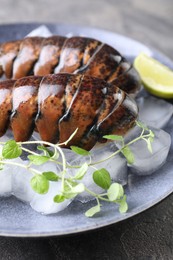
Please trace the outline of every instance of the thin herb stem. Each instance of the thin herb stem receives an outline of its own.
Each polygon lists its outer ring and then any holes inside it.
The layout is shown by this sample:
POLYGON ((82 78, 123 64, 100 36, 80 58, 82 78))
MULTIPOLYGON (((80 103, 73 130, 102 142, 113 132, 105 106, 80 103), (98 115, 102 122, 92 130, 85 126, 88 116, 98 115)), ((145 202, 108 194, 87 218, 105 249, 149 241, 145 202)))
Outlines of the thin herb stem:
POLYGON ((21 149, 24 151, 34 155, 38 155, 38 153, 32 151, 22 146, 21 145, 21 149))
POLYGON ((26 165, 15 162, 3 161, 5 160, 1 161, 3 160, 0 160, 0 164, 4 164, 9 165, 18 166, 23 168, 28 169, 28 166, 26 165))
POLYGON ((29 167, 28 169, 33 175, 33 173, 35 174, 39 174, 43 173, 33 168, 29 167))
POLYGON ((102 198, 102 193, 101 195, 97 194, 94 192, 90 190, 86 187, 85 186, 85 191, 97 199, 99 199, 105 201, 110 202, 109 199, 107 199, 103 197, 102 198))
POLYGON ((108 160, 112 158, 119 153, 123 151, 122 150, 126 147, 129 146, 138 141, 141 139, 144 139, 149 137, 150 135, 151 134, 147 134, 142 136, 141 135, 133 140, 129 142, 120 148, 109 156, 99 161, 97 161, 93 163, 89 164, 89 166, 93 166, 94 165, 99 164, 108 160))
POLYGON ((71 141, 77 132, 78 130, 78 128, 76 128, 76 129, 68 139, 64 142, 58 144, 59 146, 66 145, 71 141))

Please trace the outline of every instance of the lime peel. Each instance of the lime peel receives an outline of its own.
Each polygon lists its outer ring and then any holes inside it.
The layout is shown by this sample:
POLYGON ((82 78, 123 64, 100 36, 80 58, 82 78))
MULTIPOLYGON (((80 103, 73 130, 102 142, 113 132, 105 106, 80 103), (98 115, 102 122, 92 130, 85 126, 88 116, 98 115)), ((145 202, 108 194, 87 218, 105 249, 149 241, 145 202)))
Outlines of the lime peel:
POLYGON ((140 53, 136 58, 134 62, 134 66, 140 75, 145 88, 147 91, 156 96, 169 99, 173 98, 173 71, 172 71, 167 67, 151 57, 150 57, 143 53, 140 53))

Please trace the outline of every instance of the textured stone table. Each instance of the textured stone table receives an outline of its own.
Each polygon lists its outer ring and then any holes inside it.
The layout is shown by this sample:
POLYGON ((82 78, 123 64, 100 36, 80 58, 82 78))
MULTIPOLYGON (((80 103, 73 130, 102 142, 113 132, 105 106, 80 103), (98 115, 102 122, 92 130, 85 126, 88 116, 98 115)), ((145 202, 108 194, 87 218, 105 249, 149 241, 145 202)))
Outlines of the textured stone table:
MULTIPOLYGON (((15 260, 34 260, 61 259, 65 260, 96 259, 118 259, 160 260, 173 259, 173 194, 159 204, 137 216, 115 225, 91 232, 67 237, 56 237, 40 239, 33 239, 0 237, 0 259, 4 260, 8 259, 15 260)), ((25 1, 19 0, 2 0, 0 11, 0 24, 20 22, 45 22, 68 23, 93 26, 117 32, 136 39, 148 45, 158 49, 173 59, 173 35, 172 31, 173 25, 173 0, 152 0, 154 1, 136 0, 95 0, 88 0, 84 1, 74 0, 59 1, 53 0, 46 1, 36 0, 25 1)))

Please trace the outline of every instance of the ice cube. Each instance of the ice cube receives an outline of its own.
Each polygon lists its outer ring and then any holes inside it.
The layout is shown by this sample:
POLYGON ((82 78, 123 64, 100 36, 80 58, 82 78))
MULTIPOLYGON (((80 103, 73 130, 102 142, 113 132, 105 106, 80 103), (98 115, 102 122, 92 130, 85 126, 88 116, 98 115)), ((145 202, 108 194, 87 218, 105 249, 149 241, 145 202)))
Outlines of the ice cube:
POLYGON ((95 164, 91 167, 89 167, 89 171, 92 173, 96 167, 97 170, 98 169, 105 168, 108 170, 113 181, 117 181, 123 185, 125 185, 127 181, 127 163, 125 159, 119 154, 107 160, 104 159, 106 159, 116 151, 117 149, 116 145, 112 142, 106 142, 108 143, 101 144, 97 144, 90 152, 90 156, 79 156, 73 157, 73 159, 71 162, 72 165, 81 165, 85 162, 95 164), (103 162, 100 161, 104 160, 103 162))
POLYGON ((69 205, 71 201, 70 199, 66 200, 63 202, 59 203, 55 203, 53 199, 54 199, 54 196, 60 193, 61 189, 61 183, 59 182, 50 182, 50 185, 48 193, 43 195, 41 194, 35 194, 35 195, 31 201, 30 205, 34 210, 43 214, 51 214, 56 213, 63 210, 69 205))
POLYGON ((146 96, 148 97, 142 97, 137 99, 138 109, 139 107, 139 120, 143 122, 147 125, 149 125, 156 128, 161 128, 165 126, 169 121, 172 116, 173 112, 173 105, 162 99, 157 98, 150 96, 146 96))
MULTIPOLYGON (((4 196, 7 197, 11 195, 12 187, 12 171, 10 166, 6 164, 5 164, 0 171, 0 196, 4 196)), ((8 141, 8 138, 5 136, 4 136, 0 138, 0 142, 4 142, 8 141)), ((2 154, 3 145, 0 145, 0 157, 2 154)))
MULTIPOLYGON (((104 192, 104 190, 100 187, 95 184, 92 177, 93 173, 95 170, 104 168, 109 171, 112 181, 120 183, 124 186, 127 182, 127 163, 126 161, 121 155, 117 154, 117 155, 109 159, 92 166, 90 166, 82 181, 87 188, 94 192, 99 194, 104 192)), ((73 160, 72 165, 82 165, 86 160, 89 164, 90 159, 92 164, 103 160, 108 157, 114 152, 117 150, 116 145, 112 142, 107 142, 109 143, 96 145, 91 151, 91 160, 88 156, 83 157, 79 157, 78 156, 76 160, 73 160)), ((87 192, 83 192, 77 196, 77 199, 81 201, 82 202, 86 202, 94 198, 87 192)), ((75 169, 70 169, 70 174, 75 175, 76 171, 75 169)))
MULTIPOLYGON (((28 171, 25 169, 15 165, 5 164, 3 169, 0 172, 1 181, 0 184, 0 195, 3 196, 7 196, 14 195, 18 198, 23 201, 28 201, 28 196, 30 195, 29 190, 29 184, 28 175, 30 176, 28 171)), ((24 164, 24 162, 19 158, 15 158, 17 159, 6 160, 7 163, 15 163, 24 164)))
MULTIPOLYGON (((152 154, 148 151, 146 142, 144 140, 140 140, 131 145, 130 147, 135 158, 135 160, 133 164, 129 166, 132 172, 137 174, 140 175, 148 175, 153 173, 165 163, 170 147, 171 143, 171 138, 169 134, 163 130, 154 128, 153 127, 149 127, 154 133, 155 135, 154 140, 152 143, 152 154)), ((125 137, 126 143, 138 136, 139 136, 140 132, 141 131, 139 127, 136 127, 125 137)))
MULTIPOLYGON (((51 214, 56 213, 62 210, 68 206, 71 201, 72 200, 65 200, 64 202, 60 203, 55 203, 53 199, 54 199, 54 196, 61 192, 61 182, 52 182, 50 181, 49 183, 50 185, 48 193, 44 194, 45 195, 35 193, 30 203, 31 207, 38 212, 42 213, 43 214, 51 214)), ((55 175, 59 171, 57 166, 56 165, 56 164, 49 162, 48 162, 44 164, 36 167, 36 169, 42 172, 51 171, 55 173, 55 175)))
MULTIPOLYGON (((104 189, 103 189, 95 184, 92 178, 92 172, 94 171, 89 170, 85 176, 82 181, 85 186, 90 190, 97 194, 100 194, 104 192, 104 189)), ((96 198, 87 192, 85 191, 82 193, 78 194, 78 197, 77 195, 76 200, 81 201, 79 202, 85 203, 94 199, 96 198)))
MULTIPOLYGON (((30 202, 33 197, 35 194, 30 185, 30 181, 33 176, 27 169, 15 166, 14 168, 13 166, 12 181, 12 194, 17 198, 22 201, 26 202, 30 202)), ((22 164, 26 164, 29 162, 25 161, 24 161, 19 158, 18 158, 14 161, 22 164)))
POLYGON ((84 159, 88 160, 88 156, 84 156, 84 157, 77 154, 71 150, 70 149, 62 148, 62 150, 65 155, 67 162, 67 163, 72 164, 76 164, 80 162, 81 159, 83 162, 83 158, 84 159))
MULTIPOLYGON (((99 169, 102 168, 104 168, 108 170, 110 174, 112 180, 121 184, 124 185, 127 183, 127 163, 125 159, 119 154, 117 154, 117 155, 94 166, 99 169)), ((92 161, 92 163, 94 163, 102 160, 109 157, 110 156, 117 150, 117 148, 114 142, 108 142, 104 144, 99 144, 99 145, 94 147, 91 151, 92 157, 91 155, 92 161)))
POLYGON ((4 170, 0 170, 0 196, 4 196, 7 197, 11 195, 12 189, 12 175, 11 168, 7 165, 5 165, 3 169, 4 170))

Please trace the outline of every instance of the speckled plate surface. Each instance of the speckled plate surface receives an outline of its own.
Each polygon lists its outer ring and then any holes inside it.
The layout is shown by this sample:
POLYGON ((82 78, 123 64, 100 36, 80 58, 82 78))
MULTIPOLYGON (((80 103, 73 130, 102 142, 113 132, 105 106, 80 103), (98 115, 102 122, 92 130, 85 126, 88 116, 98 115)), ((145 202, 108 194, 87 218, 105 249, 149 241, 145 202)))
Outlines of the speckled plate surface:
MULTIPOLYGON (((150 176, 144 177, 140 177, 134 176, 130 178, 128 187, 126 187, 126 194, 127 194, 129 209, 127 214, 119 214, 118 210, 116 210, 115 205, 107 204, 104 205, 104 210, 96 217, 87 219, 84 215, 84 212, 90 207, 92 203, 83 204, 79 202, 73 202, 66 210, 54 215, 44 216, 34 211, 27 205, 12 197, 8 198, 0 198, 0 235, 5 236, 37 237, 46 236, 57 236, 82 232, 99 228, 124 220, 137 214, 149 208, 162 200, 173 192, 173 144, 172 144, 166 164, 159 170, 150 176)), ((48 25, 49 29, 55 34, 64 35, 71 33, 75 35, 84 35, 99 39, 115 47, 116 48, 129 59, 132 60, 139 52, 144 51, 152 55, 173 69, 173 62, 159 52, 149 48, 138 42, 120 35, 102 30, 92 28, 80 27, 68 25, 56 24, 58 25, 48 25)), ((39 24, 16 24, 12 25, 8 25, 0 26, 0 42, 21 38, 28 34, 32 30, 36 28, 39 24)), ((171 119, 166 129, 169 133, 173 132, 173 119, 171 119)))

